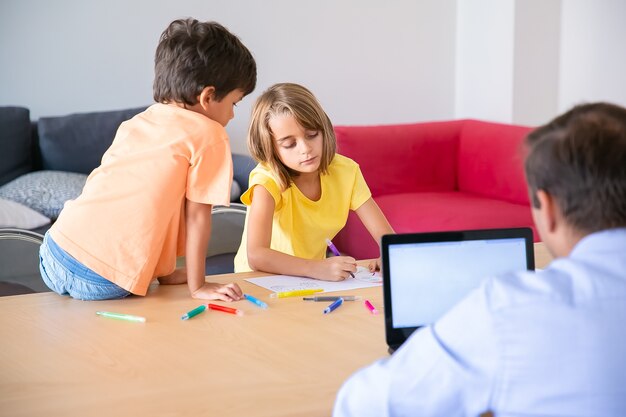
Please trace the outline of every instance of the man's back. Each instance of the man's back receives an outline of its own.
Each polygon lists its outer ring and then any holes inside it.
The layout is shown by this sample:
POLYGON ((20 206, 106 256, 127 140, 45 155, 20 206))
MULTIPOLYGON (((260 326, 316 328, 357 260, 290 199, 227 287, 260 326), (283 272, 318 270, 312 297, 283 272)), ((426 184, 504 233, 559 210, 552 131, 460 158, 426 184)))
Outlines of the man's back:
POLYGON ((346 383, 338 395, 335 415, 367 415, 474 416, 491 409, 498 416, 626 416, 626 258, 626 229, 615 229, 590 235, 579 242, 569 257, 556 260, 544 271, 517 274, 489 280, 454 308, 433 326, 418 331, 391 357, 359 372, 346 383))
POLYGON ((493 330, 499 358, 491 407, 497 411, 496 415, 583 415, 626 416, 626 269, 626 228, 597 233, 582 240, 567 258, 556 259, 545 271, 490 282, 489 303, 492 309, 493 330))

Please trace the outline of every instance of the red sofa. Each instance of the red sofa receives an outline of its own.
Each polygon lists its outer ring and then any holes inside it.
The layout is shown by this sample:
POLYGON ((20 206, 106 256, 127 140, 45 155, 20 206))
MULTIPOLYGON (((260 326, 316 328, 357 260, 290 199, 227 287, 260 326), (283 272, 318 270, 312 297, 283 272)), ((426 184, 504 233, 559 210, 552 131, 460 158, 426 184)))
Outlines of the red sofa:
MULTIPOLYGON (((471 120, 452 121, 380 126, 335 126, 339 153, 351 158, 358 163, 376 201, 397 233, 509 227, 532 227, 536 241, 538 237, 533 224, 523 167, 524 152, 523 139, 532 128, 471 120)), ((359 259, 379 257, 378 247, 355 214, 351 212, 346 227, 333 239, 340 250, 359 259)))

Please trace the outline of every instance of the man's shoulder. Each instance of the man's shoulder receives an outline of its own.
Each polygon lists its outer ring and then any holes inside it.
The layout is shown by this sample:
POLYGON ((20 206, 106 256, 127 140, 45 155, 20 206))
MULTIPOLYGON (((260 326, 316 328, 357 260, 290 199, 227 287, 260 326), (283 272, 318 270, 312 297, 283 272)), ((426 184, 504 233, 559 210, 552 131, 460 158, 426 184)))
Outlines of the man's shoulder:
MULTIPOLYGON (((537 307, 554 307, 572 304, 575 298, 594 296, 588 292, 588 286, 594 279, 588 265, 583 265, 569 258, 565 257, 556 259, 546 268, 533 271, 521 271, 505 274, 488 280, 486 284, 486 290, 488 301, 493 311, 511 309, 537 307)), ((597 277, 599 281, 604 277, 597 277)))

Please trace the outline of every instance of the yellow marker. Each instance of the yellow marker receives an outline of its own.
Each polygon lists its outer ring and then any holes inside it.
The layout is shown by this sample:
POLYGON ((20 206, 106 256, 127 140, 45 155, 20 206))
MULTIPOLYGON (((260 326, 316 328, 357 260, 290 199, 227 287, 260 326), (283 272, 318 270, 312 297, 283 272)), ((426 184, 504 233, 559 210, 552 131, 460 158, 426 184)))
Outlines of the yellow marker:
POLYGON ((270 294, 270 298, 281 298, 299 296, 311 295, 323 291, 323 289, 319 288, 315 288, 317 289, 313 289, 297 290, 291 291, 277 292, 270 294))

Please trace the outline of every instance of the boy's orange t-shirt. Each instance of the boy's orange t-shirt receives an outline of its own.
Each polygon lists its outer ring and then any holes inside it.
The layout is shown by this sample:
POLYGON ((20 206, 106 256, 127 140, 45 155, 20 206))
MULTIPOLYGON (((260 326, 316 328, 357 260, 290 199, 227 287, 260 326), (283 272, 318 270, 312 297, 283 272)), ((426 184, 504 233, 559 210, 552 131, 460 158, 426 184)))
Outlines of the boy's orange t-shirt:
POLYGON ((58 219, 49 230, 55 242, 78 261, 102 276, 134 294, 145 295, 150 284, 155 278, 174 272, 177 256, 184 256, 185 240, 185 199, 199 203, 229 205, 233 169, 229 140, 224 127, 201 114, 172 105, 154 104, 146 110, 120 125, 112 145, 103 156, 101 165, 90 174, 81 195, 75 200, 67 202, 58 219))

